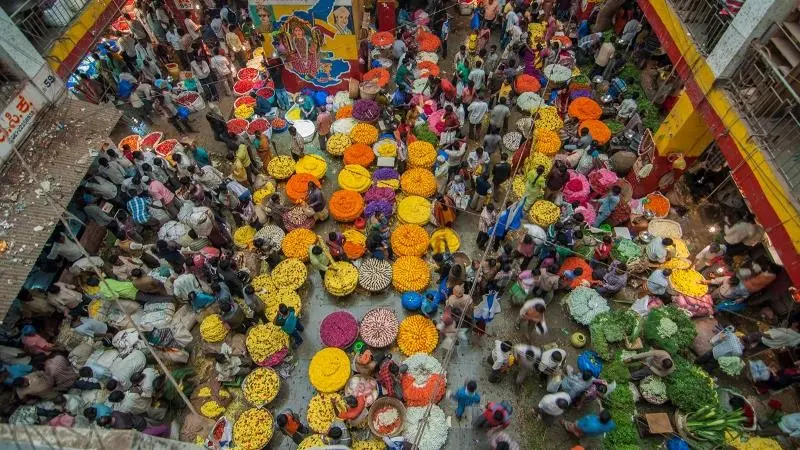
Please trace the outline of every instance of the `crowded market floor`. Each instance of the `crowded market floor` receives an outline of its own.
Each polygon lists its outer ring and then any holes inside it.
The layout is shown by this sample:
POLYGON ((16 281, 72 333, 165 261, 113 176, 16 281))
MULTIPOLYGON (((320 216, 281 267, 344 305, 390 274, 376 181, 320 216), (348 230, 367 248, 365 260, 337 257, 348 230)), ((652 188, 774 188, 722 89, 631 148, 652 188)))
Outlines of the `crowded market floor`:
MULTIPOLYGON (((643 243, 624 238, 618 234, 615 249, 622 240, 629 248, 613 253, 614 260, 620 261, 625 258, 632 267, 634 258, 644 259, 645 269, 629 276, 625 268, 618 273, 617 279, 624 275, 626 281, 613 292, 604 292, 604 295, 589 293, 588 284, 599 289, 610 289, 615 268, 619 267, 619 261, 610 270, 603 270, 605 275, 593 280, 585 274, 575 272, 575 267, 587 267, 590 265, 575 256, 587 249, 574 242, 568 245, 563 243, 554 247, 570 247, 563 249, 565 253, 561 254, 551 264, 565 264, 567 260, 576 265, 568 269, 561 267, 562 282, 571 286, 556 291, 555 295, 546 296, 547 289, 538 290, 546 299, 546 327, 537 329, 538 332, 525 333, 518 328, 519 304, 516 303, 519 299, 511 300, 515 294, 512 285, 519 284, 521 287, 524 283, 520 280, 516 284, 518 272, 506 280, 504 295, 499 302, 502 306, 500 311, 490 305, 488 308, 470 304, 477 309, 488 309, 488 317, 484 317, 482 325, 476 315, 470 336, 466 339, 455 338, 456 333, 451 330, 439 337, 435 336, 440 345, 424 350, 440 361, 445 360, 447 352, 443 344, 448 340, 457 342, 452 359, 444 368, 447 371, 446 391, 437 394, 446 397, 437 403, 447 418, 444 420, 450 432, 446 432, 446 442, 442 448, 457 449, 470 447, 500 449, 515 448, 509 444, 518 443, 520 449, 564 449, 583 444, 583 448, 614 448, 615 449, 658 447, 664 440, 678 437, 677 429, 655 436, 639 436, 640 425, 642 426, 645 412, 669 412, 671 416, 675 407, 648 405, 645 401, 636 403, 635 415, 631 395, 628 394, 628 377, 641 374, 651 384, 663 387, 665 383, 653 375, 654 370, 631 367, 630 374, 618 357, 633 357, 632 352, 647 350, 648 348, 662 348, 675 356, 678 373, 680 372, 680 383, 692 383, 708 382, 711 385, 709 376, 694 367, 688 352, 690 345, 685 338, 677 335, 682 333, 693 334, 692 322, 679 313, 675 305, 681 304, 682 308, 698 316, 708 315, 705 311, 709 307, 705 299, 701 303, 698 299, 701 293, 693 294, 705 286, 695 278, 684 281, 676 280, 676 292, 682 288, 692 292, 682 295, 674 293, 673 306, 663 306, 661 303, 665 293, 661 292, 656 296, 658 286, 648 286, 643 282, 651 280, 649 273, 664 270, 661 267, 666 261, 654 261, 660 257, 656 255, 652 259, 646 256, 651 247, 649 242, 667 238, 653 232, 654 236, 645 234, 643 243), (562 383, 559 385, 557 378, 551 373, 539 378, 538 374, 532 374, 519 385, 514 381, 522 369, 518 360, 515 366, 507 361, 495 370, 487 363, 487 357, 505 354, 507 358, 508 351, 498 351, 502 347, 501 341, 508 341, 513 344, 533 344, 537 350, 546 352, 557 348, 565 351, 564 363, 587 373, 587 368, 594 368, 598 363, 579 359, 579 354, 587 357, 583 352, 590 349, 597 351, 603 360, 604 370, 594 373, 592 379, 598 381, 590 383, 593 387, 603 385, 605 389, 613 383, 619 391, 612 393, 602 401, 583 403, 578 401, 584 391, 588 391, 588 384, 571 400, 572 404, 562 416, 558 404, 555 404, 557 396, 567 395, 565 391, 571 392, 567 379, 579 382, 588 380, 580 372, 576 375, 564 370, 562 383), (610 411, 617 428, 611 427, 603 438, 602 434, 578 438, 561 425, 560 418, 572 423, 592 413, 596 419, 604 409, 610 411), (477 392, 480 394, 481 402, 468 409, 463 419, 456 419, 456 402, 450 400, 450 394, 455 394, 470 380, 477 382, 477 392), (476 426, 487 402, 508 402, 499 407, 507 411, 503 420, 488 433, 482 428, 476 426), (615 331, 621 333, 626 341, 629 335, 638 338, 641 330, 634 332, 641 326, 645 328, 642 335, 644 346, 623 346, 621 337, 612 340, 609 323, 594 322, 593 319, 610 307, 612 312, 602 318, 614 323, 615 331), (638 316, 634 327, 630 313, 622 312, 647 293, 654 294, 654 298, 646 298, 643 306, 641 301, 637 302, 637 312, 661 317, 660 322, 649 324, 654 319, 639 319, 638 316), (578 302, 575 292, 585 293, 591 301, 580 312, 571 299, 578 302), (586 342, 580 342, 580 338, 574 335, 580 332, 584 339, 590 341, 585 349, 586 342), (498 446, 497 439, 505 440, 509 447, 498 446), (485 329, 486 335, 476 335, 475 330, 485 329), (552 401, 550 404, 540 403, 544 397, 552 401), (537 415, 537 405, 542 416, 537 415), (591 312, 590 309, 596 308, 599 311, 591 312), (578 279, 574 285, 570 283, 578 279), (619 356, 615 352, 622 351, 619 356)), ((293 449, 297 447, 293 440, 276 428, 265 431, 258 421, 248 423, 252 429, 259 432, 248 435, 242 430, 236 431, 236 422, 244 411, 259 411, 251 415, 263 418, 264 411, 269 411, 270 417, 275 418, 288 408, 298 415, 301 423, 307 424, 309 402, 323 390, 327 393, 340 391, 344 383, 322 380, 310 374, 318 369, 311 368, 312 359, 321 354, 320 351, 336 339, 336 336, 321 336, 327 333, 324 330, 324 320, 333 313, 344 310, 360 321, 369 312, 382 307, 394 312, 401 324, 409 317, 423 317, 418 313, 408 309, 426 308, 422 299, 423 305, 412 306, 414 296, 408 296, 406 291, 426 291, 439 281, 437 273, 430 275, 429 282, 417 287, 417 278, 428 278, 417 275, 404 279, 403 275, 393 274, 393 287, 383 287, 382 292, 371 293, 361 284, 359 287, 350 286, 351 280, 339 280, 342 284, 348 284, 341 298, 330 294, 335 288, 327 285, 318 270, 318 259, 313 265, 304 265, 308 278, 295 286, 301 301, 298 310, 305 331, 301 332, 303 343, 290 350, 290 357, 284 353, 279 359, 285 359, 282 364, 275 364, 277 373, 280 375, 280 387, 265 387, 264 390, 276 397, 268 402, 268 409, 250 408, 259 402, 244 399, 244 390, 235 386, 242 377, 232 377, 235 381, 226 380, 222 389, 227 390, 229 397, 212 393, 214 405, 206 397, 198 397, 198 392, 190 393, 192 403, 202 413, 214 419, 222 416, 232 425, 233 431, 227 431, 233 435, 235 448, 263 447, 253 442, 271 434, 267 448, 293 449), (400 289, 401 286, 414 286, 413 289, 400 289), (243 442, 235 442, 238 433, 243 442), (337 384, 330 389, 330 383, 337 384)), ((205 279, 197 285, 201 287, 193 292, 194 298, 190 297, 192 306, 198 305, 192 323, 196 322, 199 326, 190 327, 193 341, 184 349, 191 354, 186 365, 197 372, 192 381, 198 388, 211 386, 212 392, 216 390, 217 369, 212 354, 220 352, 219 333, 226 339, 235 333, 227 328, 236 328, 235 324, 223 324, 215 328, 211 334, 202 333, 203 326, 209 320, 209 329, 215 319, 207 319, 223 312, 220 308, 222 302, 218 300, 212 283, 205 279), (201 294, 209 298, 210 304, 199 300, 201 294)), ((660 215, 669 220, 665 223, 677 224, 682 231, 683 255, 675 266, 666 266, 675 269, 690 272, 684 264, 687 260, 690 267, 695 256, 711 242, 715 233, 708 229, 712 219, 714 224, 721 220, 718 211, 709 211, 709 206, 668 209, 660 215)), ((209 153, 211 165, 227 176, 236 177, 236 164, 240 156, 228 158, 230 152, 224 144, 215 139, 215 134, 203 116, 203 112, 196 112, 188 120, 195 132, 176 135, 172 122, 155 116, 149 131, 163 131, 164 138, 172 138, 184 141, 187 136, 198 147, 205 149, 209 153), (233 166, 228 159, 235 160, 233 166)), ((483 225, 479 222, 480 211, 466 211, 463 208, 454 208, 456 211, 455 219, 446 219, 444 215, 437 215, 437 218, 452 221, 451 229, 456 234, 460 247, 458 252, 473 260, 481 260, 485 255, 501 258, 502 254, 498 249, 486 253, 476 245, 481 239, 479 235, 483 225)), ((316 137, 305 144, 304 153, 318 155, 325 161, 324 173, 317 177, 321 181, 321 194, 326 204, 338 192, 342 191, 342 175, 357 169, 345 168, 342 159, 331 154, 331 149, 321 149, 316 137)), ((676 373, 675 381, 667 382, 666 393, 654 389, 644 394, 645 389, 640 386, 647 401, 663 405, 667 399, 654 399, 651 397, 665 394, 674 405, 690 414, 700 409, 697 403, 710 397, 710 390, 700 388, 694 392, 686 388, 685 392, 678 385, 676 373), (689 398, 696 393, 700 397, 694 400, 689 398)), ((451 13, 451 31, 448 41, 450 42, 449 58, 441 59, 438 65, 446 72, 454 66, 457 48, 461 43, 469 43, 470 23, 471 17, 457 15, 454 7, 451 13)), ((217 206, 221 216, 227 221, 236 248, 234 251, 237 254, 263 255, 263 253, 254 253, 252 232, 236 232, 246 227, 239 217, 234 217, 233 211, 217 206)), ((553 221, 562 220, 569 223, 574 220, 570 214, 564 214, 560 210, 552 220, 541 218, 541 228, 535 225, 534 228, 523 227, 500 235, 515 248, 521 245, 526 231, 535 234, 536 227, 543 232, 553 221)), ((332 232, 342 233, 354 227, 351 224, 356 218, 334 220, 334 218, 319 221, 312 227, 315 235, 321 236, 323 240, 332 232)), ((393 336, 390 345, 384 351, 375 346, 375 355, 391 351, 394 361, 403 362, 409 354, 407 348, 426 348, 429 342, 402 342, 400 337, 395 345, 393 336)), ((725 388, 739 388, 745 396, 750 396, 750 384, 741 377, 728 376, 714 367, 711 374, 716 379, 716 384, 725 388)), ((341 346, 347 349, 348 359, 343 370, 340 363, 331 363, 331 373, 326 373, 323 378, 337 378, 342 376, 342 370, 348 382, 353 372, 349 369, 352 363, 357 372, 362 373, 353 360, 351 342, 340 342, 341 346)), ((272 132, 272 157, 291 157, 288 151, 292 147, 292 140, 288 132, 272 132)), ((354 448, 383 448, 383 441, 375 440, 367 427, 351 427, 353 441, 369 441, 370 443, 351 446, 354 448)), ((544 194, 544 187, 536 185, 536 167, 521 163, 517 170, 526 171, 525 177, 520 172, 522 189, 518 190, 525 193, 527 177, 535 178, 531 184, 533 194, 539 198, 544 194)), ((185 412, 176 418, 184 432, 180 437, 194 440, 192 437, 203 439, 211 431, 207 428, 207 420, 198 430, 186 428, 188 414, 185 412), (191 436, 193 431, 197 436, 191 436)), ((148 226, 141 232, 145 244, 154 244, 157 239, 165 240, 157 227, 148 226)), ((278 280, 272 280, 273 287, 256 286, 259 274, 249 274, 260 294, 264 288, 267 304, 280 287, 274 285, 278 280)), ((234 110, 232 97, 223 96, 217 104, 227 120, 234 110)), ((448 325, 443 317, 445 309, 443 305, 437 313, 436 308, 431 312, 429 309, 425 315, 430 315, 432 322, 425 322, 430 324, 443 322, 443 328, 448 329, 448 325)), ((111 137, 111 142, 124 142, 130 132, 128 124, 121 125, 111 137)), ((513 107, 509 119, 509 130, 513 130, 518 121, 528 115, 513 107)), ((426 262, 431 264, 431 269, 427 265, 423 266, 429 270, 441 270, 441 262, 434 260, 428 249, 427 243, 424 247, 426 262)), ((332 421, 331 417, 312 427, 320 439, 322 434, 330 434, 327 429, 332 421)), ((512 185, 513 177, 501 189, 510 193, 508 199, 517 202, 521 196, 512 185)), ((741 314, 745 318, 735 323, 742 331, 755 331, 752 320, 747 320, 747 313, 741 314)), ((507 222, 515 209, 514 206, 507 209, 501 204, 504 197, 500 196, 495 203, 499 212, 508 211, 507 222)), ((590 191, 593 190, 584 176, 582 179, 587 191, 583 196, 582 206, 586 212, 586 206, 595 202, 586 202, 590 191)), ((475 139, 467 139, 467 151, 458 157, 465 157, 479 145, 475 139)), ((394 231, 401 225, 399 217, 389 214, 389 227, 394 231)), ((373 255, 385 258, 387 249, 379 243, 371 252, 373 255)), ((441 434, 442 423, 429 423, 426 426, 437 429, 430 432, 438 438, 441 434)), ((287 183, 279 182, 274 184, 278 193, 287 194, 287 183)), ((259 264, 262 266, 262 280, 269 280, 266 259, 259 264)), ((309 243, 299 245, 299 253, 308 258, 309 243)), ((344 325, 348 317, 344 316, 338 330, 341 333, 353 331, 344 325)), ((489 44, 499 43, 500 33, 497 31, 490 36, 489 44)), ((727 325, 730 321, 727 313, 719 313, 720 323, 727 325)), ((513 263, 526 265, 522 254, 515 254, 513 263)), ((639 232, 649 229, 631 226, 631 235, 637 237, 639 232)), ((245 184, 251 183, 253 176, 246 172, 241 180, 245 184)), ((601 242, 598 238, 588 252, 588 260, 594 255, 594 248, 601 242)), ((529 289, 522 296, 526 301, 535 297, 529 289)), ((606 198, 610 186, 605 186, 605 193, 597 193, 596 198, 606 198)), ((95 300, 112 302, 117 297, 113 294, 111 300, 103 295, 95 300)), ((438 228, 426 224, 426 237, 438 228)), ((152 430, 152 423, 148 422, 148 432, 166 434, 163 430, 152 430)), ((384 90, 390 94, 396 89, 393 81, 384 90)), ((399 205, 407 195, 397 193, 397 202, 399 205)), ((168 363, 170 369, 181 368, 181 363, 168 363)), ((357 175, 354 180, 345 178, 344 181, 362 184, 357 175)), ((598 270, 598 268, 606 269, 609 264, 601 263, 592 269, 598 270)), ((192 251, 184 255, 194 258, 200 252, 192 251)), ((506 149, 508 156, 517 153, 514 148, 506 149)), ((453 310, 448 299, 447 315, 452 314, 453 310)), ((342 215, 332 207, 326 213, 342 215)), ((295 282, 290 275, 283 274, 287 282, 295 282)), ((267 355, 270 358, 276 354, 289 349, 285 348, 267 355)), ((364 192, 371 187, 368 185, 362 189, 360 186, 354 190, 364 192)), ((536 241, 542 248, 548 247, 549 243, 536 241)), ((442 416, 432 415, 431 422, 436 422, 442 416)), ((541 315, 531 314, 542 325, 541 315)), ((257 349, 247 346, 251 357, 257 349)), ((415 188, 403 185, 403 191, 411 191, 415 188)), ((96 236, 103 236, 104 230, 95 230, 96 236)), ((459 286, 450 287, 452 294, 459 290, 459 286)), ((363 256, 357 266, 360 266, 368 259, 363 256)), ((412 272, 419 267, 408 266, 407 271, 412 272)), ((250 329, 261 326, 247 322, 250 329)), ((74 278, 86 283, 86 276, 74 278)), ((706 335, 715 328, 706 326, 706 335)), ((436 448, 435 443, 420 448, 436 448)), ((289 342, 289 337, 283 336, 279 340, 289 342)), ((431 168, 433 161, 421 165, 431 168)), ((300 444, 303 449, 315 444, 300 444)), ((628 222, 628 217, 621 221, 618 226, 628 222)), ((664 378, 669 380, 671 370, 666 373, 664 378)), ((567 140, 577 140, 576 136, 568 136, 567 140)), ((472 298, 474 303, 480 303, 480 298, 472 298)), ((431 442, 437 439, 424 434, 431 442)), ((586 219, 589 225, 600 225, 586 219)), ((763 270, 765 273, 770 271, 766 264, 763 270)), ((428 359, 425 364, 437 365, 428 359)), ((413 157, 409 155, 409 166, 411 166, 413 157)), ((523 215, 535 218, 535 213, 523 215)), ((695 349, 697 353, 704 356, 704 352, 695 349)), ((274 225, 271 215, 268 224, 274 225)), ((399 206, 392 211, 399 214, 399 206)), ((420 223, 428 223, 428 216, 420 223)), ((249 359, 247 355, 241 355, 243 360, 249 359)), ((406 398, 406 402, 420 401, 406 398)), ((545 240, 556 239, 556 237, 545 237, 545 240)), ((288 248, 282 248, 286 257, 288 248)), ((662 199, 652 200, 653 205, 662 199)), ((164 301, 156 298, 155 304, 164 301)), ((324 403, 330 399, 322 396, 324 403)), ((535 257, 537 265, 542 262, 535 257)), ((290 252, 297 252, 297 249, 289 249, 290 252)), ((152 299, 143 302, 146 306, 152 299)), ((179 399, 176 405, 183 406, 179 399)), ((718 436, 711 432, 712 439, 718 436)), ((596 235, 601 239, 602 231, 596 235)), ((395 245, 385 242, 387 247, 395 245)), ((418 337, 423 341, 424 333, 418 337)), ((431 403, 423 399, 422 404, 431 403)), ((31 330, 25 330, 22 334, 29 333, 31 330)), ((369 167, 374 165, 371 162, 366 164, 369 167)), ((261 189, 255 190, 252 194, 258 193, 261 189)), ((313 225, 316 222, 307 217, 313 225)), ((603 426, 609 423, 603 419, 603 426)), ((490 224, 496 229, 497 223, 490 224)), ((662 249, 654 249, 657 254, 662 249)), ((688 431, 684 427, 682 435, 688 431)), ((258 318, 255 321, 266 322, 258 318)), ((176 437, 176 433, 171 433, 172 437, 176 437)), ((248 371, 241 371, 244 376, 248 371)), ((367 145, 374 144, 375 139, 367 145)), ((535 203, 533 209, 538 211, 535 203)), ((310 199, 299 198, 311 202, 310 199)), ((170 254, 166 250, 163 255, 170 254)), ((222 271, 222 265, 217 266, 222 271)), ((735 424, 731 429, 737 429, 735 424)), ((713 396, 716 399, 716 391, 713 396)))

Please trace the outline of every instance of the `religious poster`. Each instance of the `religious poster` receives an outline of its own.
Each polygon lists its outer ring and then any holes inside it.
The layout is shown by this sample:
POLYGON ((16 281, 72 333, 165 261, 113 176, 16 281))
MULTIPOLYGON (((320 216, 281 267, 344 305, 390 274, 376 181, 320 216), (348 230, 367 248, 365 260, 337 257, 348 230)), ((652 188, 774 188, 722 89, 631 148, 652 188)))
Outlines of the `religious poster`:
POLYGON ((256 27, 264 36, 264 50, 266 55, 281 58, 284 64, 283 69, 284 82, 288 91, 297 91, 306 87, 313 89, 324 89, 331 92, 347 89, 350 77, 357 75, 357 41, 354 32, 355 26, 352 11, 352 0, 250 0, 249 6, 250 14, 256 27))

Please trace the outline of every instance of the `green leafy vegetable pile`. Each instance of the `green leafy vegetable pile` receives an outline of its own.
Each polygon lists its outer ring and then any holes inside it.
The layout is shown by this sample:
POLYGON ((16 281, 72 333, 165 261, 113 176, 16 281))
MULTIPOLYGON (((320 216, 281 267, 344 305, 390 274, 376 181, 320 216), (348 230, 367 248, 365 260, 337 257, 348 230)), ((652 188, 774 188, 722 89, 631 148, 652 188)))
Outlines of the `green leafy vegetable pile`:
POLYGON ((603 448, 607 450, 631 450, 640 448, 640 439, 634 423, 633 417, 635 413, 635 401, 632 393, 628 386, 630 378, 630 372, 621 360, 621 356, 617 354, 612 362, 605 364, 600 377, 610 383, 615 381, 618 387, 608 396, 605 407, 609 410, 617 426, 614 430, 606 434, 603 439, 603 448))
POLYGON ((630 340, 634 340, 638 334, 638 318, 635 312, 627 310, 614 310, 600 314, 594 319, 590 326, 591 339, 593 348, 602 359, 607 360, 611 360, 614 354, 609 344, 621 342, 625 340, 626 336, 630 336, 630 340))
POLYGON ((665 350, 674 355, 683 349, 687 348, 692 345, 697 332, 694 324, 687 314, 681 309, 675 306, 670 305, 651 310, 646 319, 644 326, 644 336, 646 341, 654 346, 665 350))
POLYGON ((428 142, 437 148, 439 142, 439 138, 434 132, 430 130, 427 124, 421 124, 414 128, 413 132, 417 139, 428 142))
POLYGON ((718 405, 719 401, 714 380, 701 368, 681 357, 677 356, 673 358, 675 365, 675 371, 665 378, 667 389, 667 396, 672 403, 681 410, 688 412, 696 411, 707 405, 718 405))

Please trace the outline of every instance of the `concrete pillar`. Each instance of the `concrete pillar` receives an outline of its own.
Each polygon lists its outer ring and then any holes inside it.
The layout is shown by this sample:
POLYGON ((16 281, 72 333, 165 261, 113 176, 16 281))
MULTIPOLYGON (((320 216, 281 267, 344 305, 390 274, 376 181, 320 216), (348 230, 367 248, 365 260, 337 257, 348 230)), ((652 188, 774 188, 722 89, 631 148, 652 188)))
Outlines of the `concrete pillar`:
POLYGON ((711 133, 701 115, 693 106, 688 94, 684 91, 668 115, 653 136, 659 156, 665 156, 671 153, 679 152, 690 158, 700 156, 713 140, 711 133))
POLYGON ((6 12, 0 8, 0 23, 3 23, 2 35, 0 38, 0 47, 4 59, 8 57, 12 66, 18 67, 22 73, 30 79, 33 79, 41 70, 45 64, 45 60, 18 27, 14 26, 12 20, 6 12))
POLYGON ((729 78, 742 63, 751 42, 762 38, 773 24, 782 22, 788 14, 796 5, 796 0, 746 0, 741 8, 706 60, 717 78, 729 78))

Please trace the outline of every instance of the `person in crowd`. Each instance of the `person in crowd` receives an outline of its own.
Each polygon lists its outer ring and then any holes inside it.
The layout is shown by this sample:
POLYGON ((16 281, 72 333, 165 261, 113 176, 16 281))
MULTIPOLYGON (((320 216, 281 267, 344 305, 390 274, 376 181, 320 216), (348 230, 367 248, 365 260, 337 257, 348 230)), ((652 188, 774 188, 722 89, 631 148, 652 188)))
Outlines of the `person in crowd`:
POLYGON ((675 370, 674 363, 670 354, 663 350, 654 349, 650 351, 639 353, 635 355, 623 358, 623 362, 627 363, 639 361, 642 361, 643 367, 631 373, 631 379, 635 381, 641 380, 650 375, 655 375, 663 378, 671 373, 675 370))
POLYGON ((598 414, 587 414, 575 422, 570 422, 562 420, 562 424, 566 430, 574 435, 578 438, 589 437, 596 437, 612 431, 616 428, 616 424, 612 418, 610 413, 606 408, 598 414))

